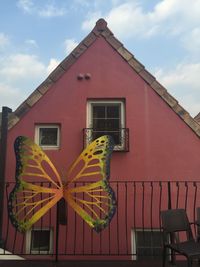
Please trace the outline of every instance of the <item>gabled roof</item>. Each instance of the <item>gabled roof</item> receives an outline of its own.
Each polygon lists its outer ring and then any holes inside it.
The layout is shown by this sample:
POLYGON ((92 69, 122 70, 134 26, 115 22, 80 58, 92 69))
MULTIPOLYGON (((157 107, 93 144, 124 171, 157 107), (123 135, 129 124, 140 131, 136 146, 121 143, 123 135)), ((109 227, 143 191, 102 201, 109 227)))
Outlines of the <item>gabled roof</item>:
POLYGON ((151 75, 139 61, 133 56, 113 34, 107 26, 107 22, 103 19, 99 19, 96 23, 95 27, 89 34, 57 67, 47 78, 43 83, 39 85, 37 89, 20 105, 12 115, 9 120, 9 129, 13 127, 37 102, 51 87, 78 59, 90 46, 94 42, 101 36, 111 45, 135 72, 151 87, 184 122, 200 137, 200 125, 190 115, 178 102, 175 98, 168 93, 165 87, 164 87, 157 81, 155 77, 151 75))

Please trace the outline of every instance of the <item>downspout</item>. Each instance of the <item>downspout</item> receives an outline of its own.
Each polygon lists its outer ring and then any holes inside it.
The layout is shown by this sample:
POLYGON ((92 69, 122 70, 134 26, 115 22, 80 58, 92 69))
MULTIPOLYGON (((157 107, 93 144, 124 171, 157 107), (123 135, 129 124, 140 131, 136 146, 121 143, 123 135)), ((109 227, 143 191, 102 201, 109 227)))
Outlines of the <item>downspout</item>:
POLYGON ((6 161, 7 143, 8 123, 8 116, 12 111, 13 110, 7 107, 2 107, 2 119, 0 137, 0 248, 3 247, 3 235, 2 231, 3 225, 3 220, 4 202, 4 198, 5 180, 5 171, 6 161))

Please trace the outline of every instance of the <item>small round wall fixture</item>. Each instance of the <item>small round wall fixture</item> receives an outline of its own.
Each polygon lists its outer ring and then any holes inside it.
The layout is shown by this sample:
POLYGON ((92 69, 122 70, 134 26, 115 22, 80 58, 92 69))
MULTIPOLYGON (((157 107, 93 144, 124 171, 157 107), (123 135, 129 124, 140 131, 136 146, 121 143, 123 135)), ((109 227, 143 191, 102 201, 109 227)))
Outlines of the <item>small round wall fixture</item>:
POLYGON ((77 79, 79 80, 83 80, 84 78, 84 74, 80 73, 77 75, 77 79))
POLYGON ((91 74, 90 73, 86 73, 85 76, 86 81, 87 80, 91 79, 91 74))

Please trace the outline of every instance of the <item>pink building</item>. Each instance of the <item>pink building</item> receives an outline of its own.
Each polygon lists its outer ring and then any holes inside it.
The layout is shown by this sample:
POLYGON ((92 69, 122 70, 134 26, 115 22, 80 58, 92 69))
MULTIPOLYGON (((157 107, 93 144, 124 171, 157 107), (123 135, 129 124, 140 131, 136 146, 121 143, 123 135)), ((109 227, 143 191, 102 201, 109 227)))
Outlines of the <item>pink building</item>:
MULTIPOLYGON (((138 251, 142 253, 142 247, 137 240, 142 239, 140 229, 148 240, 152 236, 159 242, 160 234, 159 229, 160 225, 159 214, 160 209, 167 208, 169 190, 167 181, 173 181, 170 189, 172 193, 171 199, 172 205, 185 205, 190 215, 191 207, 198 206, 198 200, 194 199, 195 193, 199 189, 198 184, 200 177, 200 126, 189 114, 123 45, 112 33, 104 20, 100 18, 92 31, 28 98, 17 109, 12 115, 9 120, 6 168, 6 181, 10 183, 7 187, 8 193, 12 190, 15 179, 15 157, 13 149, 13 144, 16 137, 22 135, 30 137, 43 148, 61 174, 67 169, 80 153, 86 143, 105 133, 112 135, 116 145, 112 156, 110 181, 116 195, 118 204, 117 211, 112 220, 110 226, 100 234, 95 233, 68 207, 67 226, 59 226, 59 233, 56 233, 56 206, 38 222, 33 229, 24 235, 17 233, 7 220, 6 208, 5 215, 4 234, 6 242, 6 249, 12 251, 14 245, 14 254, 38 254, 43 253, 58 254, 62 257, 73 258, 88 257, 97 259, 101 256, 112 258, 121 257, 136 258, 138 251), (196 183, 185 185, 184 181, 196 181, 196 183), (13 235, 16 239, 13 246, 13 235), (43 240, 38 241, 40 235, 43 240), (6 232, 9 225, 9 234, 6 232), (182 193, 178 194, 181 187, 182 193)), ((154 248, 158 245, 151 243, 154 248)))

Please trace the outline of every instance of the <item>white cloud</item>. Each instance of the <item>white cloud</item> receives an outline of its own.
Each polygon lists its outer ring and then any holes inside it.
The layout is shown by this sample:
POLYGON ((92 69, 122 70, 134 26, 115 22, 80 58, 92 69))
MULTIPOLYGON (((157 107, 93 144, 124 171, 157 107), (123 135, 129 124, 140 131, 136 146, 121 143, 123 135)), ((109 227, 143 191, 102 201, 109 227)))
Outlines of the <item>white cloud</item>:
POLYGON ((30 93, 45 79, 51 70, 55 67, 57 63, 56 59, 51 59, 48 65, 45 64, 39 60, 37 56, 28 54, 14 54, 9 56, 6 60, 0 59, 0 96, 1 94, 0 102, 0 106, 6 105, 14 109, 23 101, 27 98, 30 93))
POLYGON ((200 27, 197 27, 193 29, 187 35, 182 38, 182 41, 183 45, 185 48, 187 50, 193 55, 200 60, 200 27))
POLYGON ((175 69, 172 70, 160 69, 155 72, 155 76, 158 80, 162 84, 167 88, 169 92, 177 98, 177 99, 193 116, 200 112, 200 63, 184 63, 177 65, 175 69))
POLYGON ((58 59, 52 58, 51 58, 49 63, 47 67, 47 71, 48 75, 59 65, 60 61, 56 60, 58 59))
POLYGON ((1 65, 0 72, 0 76, 4 77, 4 80, 10 81, 10 80, 14 81, 18 81, 22 79, 24 80, 40 76, 43 73, 45 73, 46 69, 44 64, 40 62, 36 56, 35 55, 21 54, 13 54, 15 55, 10 55, 8 59, 4 62, 1 65))
POLYGON ((9 44, 9 40, 8 35, 7 37, 4 33, 0 33, 0 48, 4 48, 5 47, 9 44))
POLYGON ((38 10, 38 14, 39 16, 48 18, 55 17, 63 16, 65 15, 67 11, 66 8, 62 7, 57 7, 53 4, 49 4, 45 6, 45 7, 38 10))
POLYGON ((160 70, 155 73, 156 77, 169 87, 177 88, 180 87, 185 89, 189 88, 193 88, 190 90, 199 90, 200 92, 200 63, 184 63, 177 65, 175 69, 168 71, 164 70, 160 70))
POLYGON ((136 36, 144 36, 149 35, 150 32, 154 32, 158 25, 153 25, 151 21, 151 17, 149 13, 145 13, 142 8, 138 1, 126 1, 125 3, 117 5, 117 1, 113 3, 113 8, 106 14, 102 14, 98 11, 95 11, 92 13, 87 14, 87 19, 83 22, 82 27, 85 30, 91 30, 95 23, 100 17, 104 17, 108 23, 109 26, 116 35, 125 38, 136 36))
POLYGON ((151 28, 150 26, 148 29, 147 25, 150 25, 148 14, 145 15, 140 5, 135 2, 132 2, 128 3, 122 4, 113 8, 109 13, 106 18, 112 30, 121 36, 126 36, 126 38, 132 36, 143 35, 147 33, 151 28))
POLYGON ((32 39, 28 39, 24 42, 27 44, 34 47, 38 47, 38 45, 36 41, 32 39))
POLYGON ((75 6, 78 7, 82 6, 86 8, 87 8, 91 5, 91 1, 89 0, 74 0, 73 3, 73 9, 75 6))
POLYGON ((96 12, 86 14, 88 15, 86 16, 90 19, 85 19, 87 20, 83 21, 82 25, 82 29, 87 31, 92 29, 94 26, 97 20, 101 17, 102 17, 101 13, 100 11, 96 11, 96 12))
POLYGON ((67 55, 72 52, 72 50, 78 45, 78 41, 77 43, 74 39, 66 39, 64 42, 64 47, 66 55, 67 55))
POLYGON ((17 6, 21 9, 26 13, 32 13, 32 12, 34 9, 34 5, 32 1, 30 0, 20 0, 17 2, 17 6))
POLYGON ((1 97, 0 102, 0 111, 2 106, 7 106, 11 108, 15 107, 19 105, 20 105, 20 103, 24 101, 23 95, 22 92, 20 92, 19 88, 15 87, 15 88, 6 84, 0 82, 0 93, 1 97))
POLYGON ((157 3, 152 10, 148 11, 144 10, 140 1, 137 0, 133 1, 128 0, 123 3, 117 5, 115 1, 112 9, 108 12, 104 14, 99 14, 98 10, 94 10, 87 15, 87 19, 83 22, 82 27, 85 30, 89 30, 93 27, 94 23, 99 17, 99 15, 103 16, 107 21, 111 29, 119 36, 125 38, 137 36, 138 37, 148 37, 157 34, 167 34, 173 36, 173 35, 186 34, 199 25, 200 9, 200 0, 193 0, 191 5, 191 0, 163 0, 157 3))
POLYGON ((17 5, 18 7, 26 13, 34 15, 37 15, 41 17, 47 18, 64 16, 67 12, 67 8, 63 6, 61 7, 57 5, 55 5, 54 1, 50 1, 49 3, 45 5, 39 4, 30 0, 18 0, 17 5))

